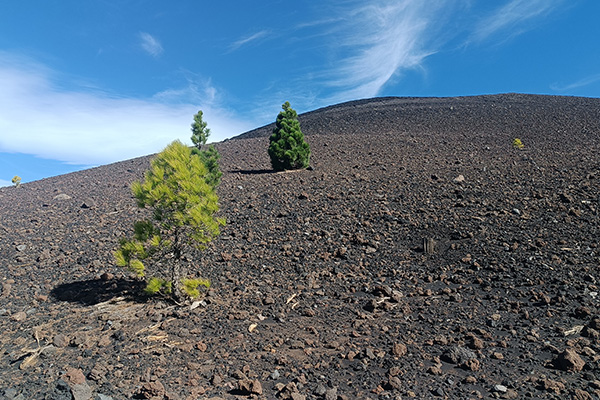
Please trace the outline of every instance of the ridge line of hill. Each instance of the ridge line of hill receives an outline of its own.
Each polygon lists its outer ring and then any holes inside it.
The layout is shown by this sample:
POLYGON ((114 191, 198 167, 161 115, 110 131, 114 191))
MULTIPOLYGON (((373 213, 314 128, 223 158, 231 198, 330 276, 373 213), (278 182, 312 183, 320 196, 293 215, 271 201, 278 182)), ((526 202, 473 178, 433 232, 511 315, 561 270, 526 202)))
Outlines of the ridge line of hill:
MULTIPOLYGON (((396 96, 376 97, 349 101, 322 107, 299 114, 299 119, 305 135, 321 134, 325 132, 313 130, 311 126, 315 116, 320 116, 350 109, 355 112, 360 112, 362 108, 375 106, 380 107, 396 107, 396 112, 399 106, 401 111, 408 112, 425 107, 436 107, 441 108, 446 106, 459 105, 494 104, 494 103, 510 105, 519 104, 529 104, 534 103, 549 106, 560 106, 556 103, 565 103, 569 105, 585 104, 587 106, 600 107, 600 98, 536 94, 512 93, 502 93, 500 94, 492 94, 465 96, 433 97, 404 97, 396 96)), ((256 128, 226 140, 246 139, 266 136, 270 135, 275 125, 274 122, 269 124, 256 128)))

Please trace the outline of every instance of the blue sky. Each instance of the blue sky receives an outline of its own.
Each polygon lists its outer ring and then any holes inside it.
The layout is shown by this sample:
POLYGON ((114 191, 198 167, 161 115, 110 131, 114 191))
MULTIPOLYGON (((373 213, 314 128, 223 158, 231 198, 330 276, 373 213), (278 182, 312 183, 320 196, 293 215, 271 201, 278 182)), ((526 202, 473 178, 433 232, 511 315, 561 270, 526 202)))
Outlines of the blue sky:
POLYGON ((0 3, 0 185, 8 185, 15 174, 25 182, 157 152, 176 138, 190 144, 190 126, 194 114, 201 109, 212 133, 210 141, 219 141, 274 121, 284 101, 289 101, 299 113, 344 101, 381 96, 457 96, 512 92, 600 97, 600 2, 593 0, 383 0, 259 1, 236 0, 225 2, 134 0, 5 0, 0 3))

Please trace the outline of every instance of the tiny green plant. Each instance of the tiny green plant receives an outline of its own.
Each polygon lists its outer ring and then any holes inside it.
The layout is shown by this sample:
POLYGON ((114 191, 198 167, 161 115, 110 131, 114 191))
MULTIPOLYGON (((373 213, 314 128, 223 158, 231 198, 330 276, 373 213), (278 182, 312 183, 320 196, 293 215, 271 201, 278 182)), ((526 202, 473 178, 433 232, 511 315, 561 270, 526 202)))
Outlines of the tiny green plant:
POLYGON ((17 176, 15 176, 12 178, 12 182, 15 187, 19 187, 21 183, 21 177, 17 176))
POLYGON ((209 172, 199 157, 193 154, 191 149, 178 141, 174 141, 152 161, 150 170, 146 172, 144 181, 132 183, 132 191, 139 207, 152 209, 151 218, 135 222, 133 238, 121 239, 120 245, 114 254, 117 265, 127 267, 138 276, 147 279, 145 292, 149 294, 160 294, 171 297, 176 301, 185 301, 190 297, 199 297, 198 286, 209 286, 209 281, 202 279, 189 279, 188 275, 191 271, 188 255, 192 247, 202 249, 215 237, 219 234, 219 227, 224 224, 224 220, 215 216, 218 210, 218 198, 214 187, 207 182, 206 177, 209 172))
POLYGON ((272 166, 275 171, 289 170, 307 168, 310 160, 310 149, 309 144, 305 141, 304 136, 301 130, 296 111, 292 109, 289 102, 285 102, 282 106, 283 111, 278 114, 276 121, 276 125, 270 138, 270 144, 268 150, 272 166))
POLYGON ((512 143, 513 147, 517 149, 522 149, 524 148, 524 144, 522 142, 519 138, 515 138, 512 143))

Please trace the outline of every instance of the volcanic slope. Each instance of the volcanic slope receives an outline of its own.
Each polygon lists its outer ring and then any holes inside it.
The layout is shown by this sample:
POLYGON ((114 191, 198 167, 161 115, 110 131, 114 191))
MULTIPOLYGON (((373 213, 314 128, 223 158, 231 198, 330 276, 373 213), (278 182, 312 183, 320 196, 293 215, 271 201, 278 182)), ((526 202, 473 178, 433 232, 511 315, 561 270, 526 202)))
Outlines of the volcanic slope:
POLYGON ((454 98, 379 98, 340 104, 300 115, 300 123, 312 150, 310 170, 272 173, 267 153, 270 125, 217 144, 224 176, 218 191, 225 228, 206 250, 189 256, 199 275, 213 281, 207 297, 194 309, 140 296, 140 283, 115 265, 112 254, 120 238, 131 233, 133 223, 147 212, 136 208, 129 186, 149 168, 149 156, 0 190, 0 266, 2 285, 0 300, 0 390, 0 399, 122 399, 279 398, 284 399, 511 398, 591 399, 600 396, 599 230, 600 186, 600 99, 509 94, 454 98), (521 138, 524 149, 512 148, 514 138, 521 138))

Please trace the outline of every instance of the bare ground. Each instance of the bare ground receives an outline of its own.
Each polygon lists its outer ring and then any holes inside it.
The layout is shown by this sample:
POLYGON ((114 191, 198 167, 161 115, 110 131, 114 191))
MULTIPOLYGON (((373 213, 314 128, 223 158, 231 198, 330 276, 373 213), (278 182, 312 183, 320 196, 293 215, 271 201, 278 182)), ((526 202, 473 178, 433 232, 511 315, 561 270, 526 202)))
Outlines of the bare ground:
POLYGON ((596 399, 600 394, 600 314, 598 309, 600 193, 600 99, 509 94, 460 98, 383 98, 346 103, 301 115, 299 120, 312 150, 311 169, 289 173, 272 173, 266 151, 270 126, 218 144, 224 176, 218 191, 227 226, 206 251, 188 256, 191 264, 214 284, 205 300, 194 309, 139 295, 141 284, 114 264, 112 253, 139 215, 128 185, 143 176, 149 156, 0 190, 0 399, 199 399, 203 398, 362 399, 436 398, 459 399, 504 398, 596 399), (518 136, 526 147, 517 151, 510 143, 518 136))

